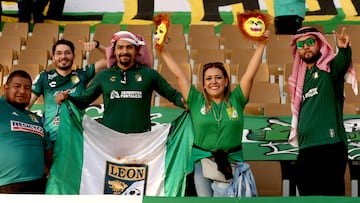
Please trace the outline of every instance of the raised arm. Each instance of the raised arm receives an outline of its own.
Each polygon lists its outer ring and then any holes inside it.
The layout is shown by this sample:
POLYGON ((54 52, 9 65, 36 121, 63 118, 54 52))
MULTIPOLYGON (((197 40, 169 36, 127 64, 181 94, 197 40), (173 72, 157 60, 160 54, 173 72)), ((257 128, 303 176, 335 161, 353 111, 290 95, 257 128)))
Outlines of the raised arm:
POLYGON ((333 29, 333 33, 336 37, 336 43, 339 48, 346 48, 351 44, 350 37, 346 32, 346 28, 344 26, 341 30, 340 34, 338 33, 334 30, 333 29))
POLYGON ((262 56, 265 48, 270 36, 270 31, 266 30, 268 31, 265 31, 264 36, 268 39, 261 41, 257 43, 255 51, 252 57, 249 62, 246 70, 243 76, 240 81, 240 86, 246 99, 250 98, 249 97, 253 82, 255 76, 262 60, 262 56))
POLYGON ((182 71, 181 67, 180 67, 172 56, 170 52, 167 51, 165 47, 160 51, 159 52, 163 59, 166 64, 170 70, 174 75, 176 78, 177 82, 179 86, 179 90, 183 96, 186 101, 190 90, 191 84, 191 83, 184 72, 182 71))
POLYGON ((84 50, 89 52, 95 50, 93 49, 97 49, 103 54, 103 58, 95 62, 95 73, 97 73, 102 70, 108 67, 107 66, 107 65, 105 53, 105 48, 107 48, 103 45, 99 43, 101 42, 95 40, 90 42, 85 42, 81 40, 79 40, 79 42, 83 47, 84 50))

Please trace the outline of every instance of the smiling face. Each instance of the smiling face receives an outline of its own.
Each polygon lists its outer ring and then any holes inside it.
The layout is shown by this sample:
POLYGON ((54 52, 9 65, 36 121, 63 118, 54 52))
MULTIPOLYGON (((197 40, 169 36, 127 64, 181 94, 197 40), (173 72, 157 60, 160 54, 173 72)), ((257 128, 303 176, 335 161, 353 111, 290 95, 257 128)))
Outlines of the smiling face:
POLYGON ((14 76, 8 83, 4 85, 4 94, 7 101, 15 107, 19 109, 25 109, 25 108, 29 103, 31 96, 31 89, 32 81, 28 78, 23 77, 19 76, 14 76))
POLYGON ((74 59, 75 56, 70 47, 64 44, 60 44, 56 46, 52 59, 53 63, 54 63, 56 68, 62 70, 68 70, 72 67, 74 59))
POLYGON ((125 40, 117 40, 114 49, 114 54, 116 57, 117 62, 118 66, 124 69, 130 68, 134 63, 135 61, 135 57, 137 53, 137 47, 133 44, 125 40))
POLYGON ((214 66, 205 70, 204 74, 203 85, 204 90, 209 96, 209 98, 215 101, 221 101, 224 97, 224 91, 227 86, 228 86, 229 82, 229 81, 224 75, 222 71, 218 68, 214 66))
POLYGON ((303 59, 305 63, 309 64, 313 64, 314 63, 318 60, 320 56, 319 45, 318 41, 315 36, 311 35, 307 35, 302 37, 301 37, 296 40, 297 44, 299 42, 304 42, 300 44, 302 44, 302 48, 301 49, 299 48, 297 49, 298 53, 299 54, 301 59, 303 59), (314 43, 309 45, 308 42, 307 44, 309 38, 310 38, 314 39, 314 43))
POLYGON ((250 36, 255 37, 260 37, 264 34, 265 30, 265 25, 264 21, 260 18, 255 17, 251 17, 246 20, 245 21, 243 25, 244 27, 244 29, 250 36))

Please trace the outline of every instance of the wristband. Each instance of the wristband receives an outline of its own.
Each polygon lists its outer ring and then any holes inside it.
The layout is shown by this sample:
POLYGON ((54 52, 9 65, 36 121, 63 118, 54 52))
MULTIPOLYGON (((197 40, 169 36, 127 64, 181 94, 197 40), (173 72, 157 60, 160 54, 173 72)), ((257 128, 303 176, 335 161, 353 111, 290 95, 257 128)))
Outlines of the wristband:
POLYGON ((100 44, 100 42, 96 40, 94 40, 92 41, 96 42, 96 44, 95 48, 99 48, 100 44))

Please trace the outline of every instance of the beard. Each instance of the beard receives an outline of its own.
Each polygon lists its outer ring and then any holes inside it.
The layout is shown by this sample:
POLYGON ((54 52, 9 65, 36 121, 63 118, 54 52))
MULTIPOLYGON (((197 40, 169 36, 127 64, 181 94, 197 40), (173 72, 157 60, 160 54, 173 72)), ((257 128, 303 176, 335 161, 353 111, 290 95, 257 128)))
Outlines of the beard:
POLYGON ((120 60, 119 63, 124 66, 127 67, 131 64, 131 60, 125 61, 120 60))
POLYGON ((70 66, 59 66, 57 67, 61 70, 68 70, 72 68, 72 65, 68 65, 70 66))
POLYGON ((319 52, 315 54, 308 58, 304 56, 301 57, 306 64, 310 64, 314 63, 321 57, 321 53, 319 52))
POLYGON ((127 67, 131 65, 132 64, 131 55, 129 54, 124 54, 122 55, 121 55, 118 57, 119 63, 120 64, 123 66, 127 67), (130 57, 130 59, 128 60, 121 60, 121 57, 124 56, 130 57))
POLYGON ((14 107, 19 110, 24 110, 28 104, 29 103, 25 103, 13 102, 8 101, 8 103, 9 103, 14 107))
POLYGON ((65 71, 71 69, 73 65, 73 60, 60 60, 62 61, 55 61, 55 65, 57 69, 63 70, 65 71), (64 62, 65 61, 65 64, 61 62, 64 62))

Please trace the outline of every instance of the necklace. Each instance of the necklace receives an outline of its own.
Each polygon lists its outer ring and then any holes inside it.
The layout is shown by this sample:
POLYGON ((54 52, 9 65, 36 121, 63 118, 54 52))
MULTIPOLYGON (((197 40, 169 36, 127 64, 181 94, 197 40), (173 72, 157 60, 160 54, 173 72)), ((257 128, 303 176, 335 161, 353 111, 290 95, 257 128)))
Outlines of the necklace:
POLYGON ((216 113, 213 107, 214 106, 211 106, 211 110, 212 110, 215 121, 220 122, 222 119, 222 115, 224 104, 226 102, 222 102, 222 107, 221 105, 220 114, 218 118, 216 114, 216 113))

